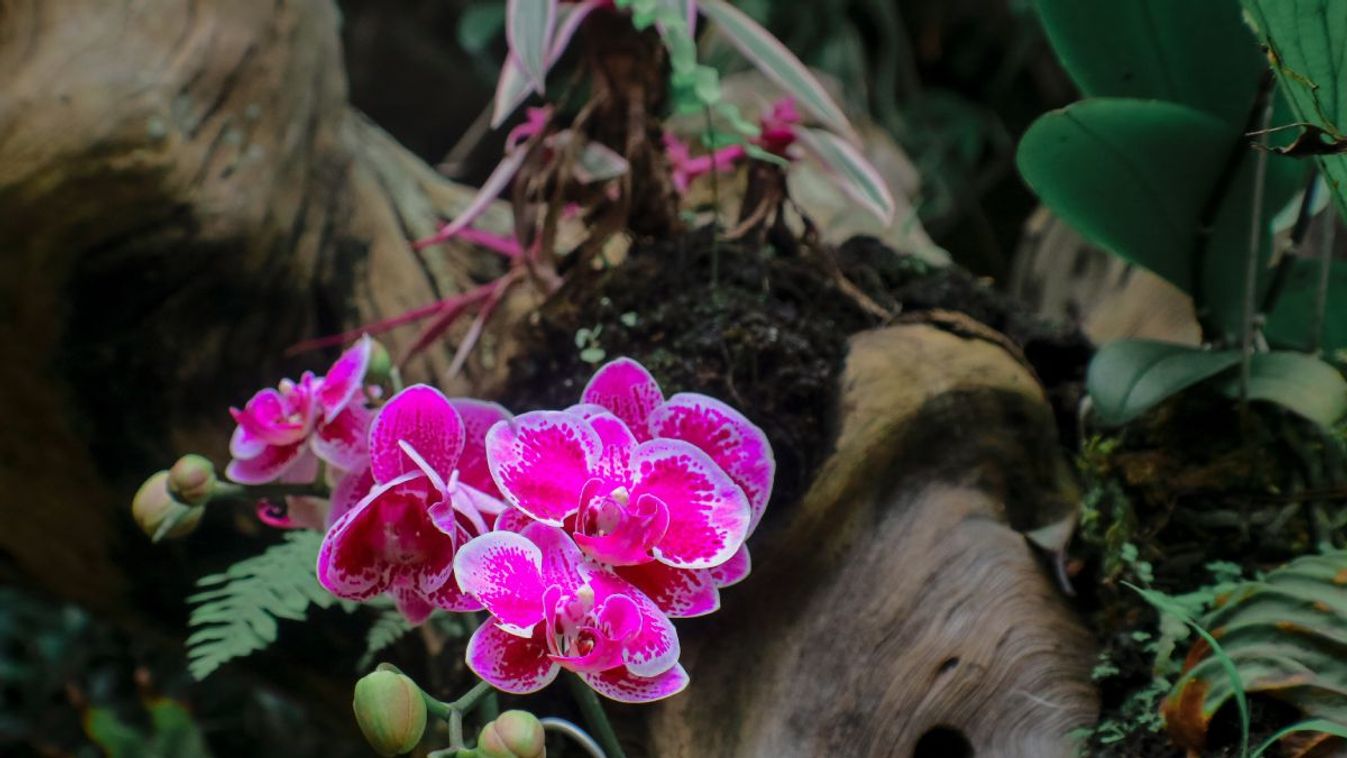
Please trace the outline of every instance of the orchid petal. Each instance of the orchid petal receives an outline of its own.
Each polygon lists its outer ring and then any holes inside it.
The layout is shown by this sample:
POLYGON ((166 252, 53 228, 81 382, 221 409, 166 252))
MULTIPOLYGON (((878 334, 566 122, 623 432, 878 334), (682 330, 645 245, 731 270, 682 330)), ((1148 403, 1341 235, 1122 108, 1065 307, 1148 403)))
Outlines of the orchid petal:
POLYGON ((620 667, 597 673, 585 673, 580 675, 588 685, 598 693, 617 702, 638 703, 657 701, 679 693, 689 684, 689 678, 684 668, 678 664, 654 677, 639 677, 620 667))
POLYGON ((623 641, 623 657, 629 672, 639 676, 654 676, 667 670, 677 663, 680 653, 680 644, 673 624, 654 602, 618 575, 606 572, 594 572, 590 580, 596 598, 605 598, 610 595, 624 595, 634 602, 641 619, 640 627, 636 634, 623 641))
POLYGON ((705 453, 688 442, 669 439, 655 439, 640 445, 633 456, 631 497, 654 496, 668 506, 669 526, 653 551, 656 558, 669 565, 681 568, 709 568, 729 560, 745 540, 751 517, 750 505, 742 489, 705 453))
POLYGON ((722 588, 734 585, 746 578, 751 571, 751 559, 746 545, 743 545, 730 559, 724 563, 706 570, 717 586, 722 588))
POLYGON ((580 404, 567 409, 585 418, 598 435, 602 445, 602 451, 593 473, 603 478, 616 482, 625 483, 632 453, 639 442, 626 423, 603 407, 595 404, 580 404))
MULTIPOLYGON (((254 458, 261 454, 267 447, 266 441, 248 432, 244 425, 238 424, 232 433, 229 448, 230 455, 234 458, 254 458)), ((230 413, 237 412, 234 408, 230 413)))
POLYGON ((400 583, 391 588, 390 592, 398 609, 410 624, 418 625, 424 622, 434 610, 435 606, 420 592, 414 587, 407 583, 400 583))
POLYGON ((302 440, 287 446, 267 446, 257 457, 242 459, 234 459, 227 465, 225 473, 228 479, 241 484, 250 485, 258 485, 274 482, 300 461, 306 451, 306 447, 302 440))
POLYGON ((708 454, 746 493, 753 514, 749 530, 750 534, 759 522, 770 499, 775 471, 775 461, 771 446, 764 432, 735 409, 716 399, 698 393, 678 393, 654 411, 648 421, 653 437, 680 439, 692 444, 708 454))
POLYGON ((452 612, 474 612, 483 610, 483 605, 475 598, 463 591, 458 585, 455 579, 451 577, 438 589, 429 595, 430 601, 438 608, 452 612))
POLYGON ((663 403, 663 395, 656 381, 640 363, 628 358, 619 358, 600 368, 589 381, 582 394, 582 402, 600 405, 618 417, 627 425, 638 441, 650 440, 647 420, 653 410, 663 403))
POLYGON ((454 560, 454 575, 459 587, 479 600, 505 632, 524 637, 530 636, 535 625, 543 619, 542 599, 544 590, 541 568, 543 556, 538 546, 524 536, 511 532, 491 532, 472 539, 460 548, 454 560))
POLYGON ((477 629, 468 643, 466 658, 469 668, 480 678, 499 690, 514 694, 529 694, 543 689, 555 679, 560 667, 550 659, 545 643, 537 635, 527 639, 510 634, 500 628, 494 620, 489 620, 477 629))
POLYGON ((500 531, 521 532, 527 527, 532 524, 539 523, 515 508, 509 507, 497 517, 493 530, 500 531))
POLYGON ((367 440, 372 414, 360 404, 351 404, 329 421, 319 423, 311 440, 312 447, 317 456, 334 467, 348 471, 366 467, 368 455, 367 440))
POLYGON ((323 379, 317 393, 317 401, 322 411, 322 421, 330 423, 334 419, 350 404, 352 399, 362 390, 373 346, 373 342, 369 335, 363 335, 354 345, 345 351, 331 367, 323 379))
POLYGON ((521 534, 539 547, 542 556, 541 571, 544 586, 560 588, 565 594, 572 594, 587 582, 593 571, 592 566, 568 533, 560 529, 535 522, 524 528, 521 534))
POLYGON ((339 519, 372 490, 375 484, 370 469, 366 466, 356 472, 348 473, 341 476, 332 490, 331 499, 331 507, 328 514, 327 521, 328 528, 339 519))
POLYGON ((492 476, 507 502, 541 522, 557 526, 578 510, 581 492, 601 452, 601 440, 591 426, 577 415, 564 412, 535 411, 498 423, 486 434, 486 449, 492 476))
POLYGON ((513 414, 497 403, 465 398, 450 398, 449 401, 461 418, 464 427, 465 443, 457 465, 460 480, 487 494, 498 498, 500 494, 491 476, 486 456, 485 437, 490 428, 499 421, 511 419, 513 414))
POLYGON ((661 611, 672 618, 690 618, 709 614, 719 609, 720 599, 713 573, 716 569, 681 569, 670 567, 658 562, 653 561, 638 565, 618 567, 614 569, 619 576, 632 584, 655 603, 661 611))
POLYGON ((442 393, 427 385, 414 385, 397 394, 381 409, 371 425, 369 446, 372 472, 376 481, 385 482, 418 468, 414 460, 405 453, 398 443, 406 442, 430 465, 442 480, 449 480, 464 444, 464 431, 462 421, 442 393))

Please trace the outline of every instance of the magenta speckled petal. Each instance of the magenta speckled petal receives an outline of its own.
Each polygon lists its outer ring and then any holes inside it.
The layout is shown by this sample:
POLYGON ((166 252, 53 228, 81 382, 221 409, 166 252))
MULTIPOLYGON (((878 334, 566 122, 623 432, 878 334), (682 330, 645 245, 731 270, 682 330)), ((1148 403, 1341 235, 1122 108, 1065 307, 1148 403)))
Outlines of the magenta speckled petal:
POLYGON ((586 683, 599 694, 616 701, 630 703, 642 703, 660 700, 677 694, 687 687, 690 679, 681 665, 676 665, 661 674, 651 677, 639 677, 620 667, 597 673, 580 674, 586 683))
POLYGON ((715 583, 717 587, 729 587, 741 581, 748 576, 751 571, 751 560, 747 546, 743 544, 729 560, 724 563, 706 570, 715 583))
POLYGON ((648 597, 667 615, 673 618, 686 618, 706 615, 720 609, 720 599, 718 590, 712 574, 716 569, 677 569, 656 561, 641 564, 615 568, 617 574, 635 586, 648 597))
POLYGON ((302 440, 287 446, 268 446, 256 457, 245 459, 234 459, 226 467, 226 477, 235 482, 247 485, 258 485, 272 482, 280 478, 292 467, 301 460, 307 451, 307 447, 302 440))
POLYGON ((347 471, 368 468, 368 431, 373 415, 361 404, 351 404, 328 422, 319 422, 312 438, 312 447, 317 456, 332 466, 347 471))
POLYGON ((756 527, 770 499, 775 471, 774 455, 765 433, 736 410, 719 400, 696 393, 678 393, 654 411, 649 420, 651 434, 658 438, 672 438, 687 441, 705 452, 746 492, 753 514, 749 531, 756 527))
POLYGON ((515 532, 497 531, 475 537, 459 549, 454 561, 454 574, 459 587, 479 600, 505 632, 519 636, 528 637, 537 623, 543 620, 542 598, 544 589, 541 571, 542 552, 532 541, 515 532))
POLYGON ((468 643, 466 658, 469 668, 479 677, 501 691, 516 694, 528 694, 541 690, 554 680, 560 668, 549 656, 547 648, 540 634, 526 639, 508 633, 500 628, 495 621, 489 620, 477 629, 468 643))
POLYGON ((442 393, 426 385, 414 385, 395 395, 378 413, 371 425, 369 445, 372 473, 377 481, 386 482, 410 471, 419 471, 416 461, 405 452, 404 446, 410 446, 438 475, 442 481, 448 481, 452 475, 464 444, 464 431, 462 421, 442 393))
POLYGON ((656 558, 669 565, 681 568, 709 568, 727 561, 744 542, 752 513, 744 492, 708 455, 689 443, 680 440, 654 439, 639 446, 633 457, 633 482, 630 495, 634 500, 650 494, 668 507, 669 525, 653 552, 656 558))
POLYGON ((459 480, 498 499, 501 495, 492 478, 486 457, 485 437, 490 428, 498 422, 512 418, 508 410, 496 403, 467 398, 450 398, 449 402, 458 413, 463 422, 465 433, 465 443, 458 462, 459 480))
POLYGON ((373 346, 371 338, 364 334, 357 342, 343 353, 323 378, 315 396, 322 413, 320 421, 329 423, 346 408, 362 389, 373 346))
POLYGON ((579 416, 565 412, 539 411, 522 414, 512 420, 497 423, 487 434, 486 449, 492 476, 507 502, 540 521, 557 527, 578 510, 581 492, 591 473, 601 452, 601 441, 589 423, 579 416))
POLYGON ((582 394, 581 402, 596 404, 607 409, 627 424, 638 441, 644 441, 651 438, 647 422, 651 412, 663 402, 663 395, 656 381, 641 364, 628 358, 620 358, 601 367, 590 380, 582 394))

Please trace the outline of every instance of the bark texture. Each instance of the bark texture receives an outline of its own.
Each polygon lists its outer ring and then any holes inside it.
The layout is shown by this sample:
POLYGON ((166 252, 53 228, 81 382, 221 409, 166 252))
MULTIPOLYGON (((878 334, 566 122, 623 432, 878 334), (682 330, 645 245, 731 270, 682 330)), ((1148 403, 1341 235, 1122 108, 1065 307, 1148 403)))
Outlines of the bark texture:
POLYGON ((742 585, 726 591, 726 608, 699 628, 690 626, 683 652, 698 694, 669 701, 656 712, 651 726, 652 755, 837 756, 991 756, 1049 758, 1075 755, 1072 731, 1093 721, 1098 704, 1089 678, 1093 642, 1062 599, 1025 537, 1017 531, 1059 520, 1075 501, 1074 485, 1057 446, 1051 415, 1033 374, 997 341, 923 324, 907 324, 855 336, 844 373, 837 443, 789 527, 764 545, 752 545, 757 569, 742 585))
MULTIPOLYGON (((145 546, 130 524, 127 499, 140 479, 188 449, 223 458, 229 420, 223 409, 280 376, 323 367, 329 356, 311 354, 282 360, 286 347, 303 338, 340 331, 428 303, 489 277, 499 264, 484 253, 445 247, 414 253, 406 241, 431 232, 437 219, 461 209, 472 193, 443 180, 348 105, 338 37, 338 14, 330 0, 136 0, 128 4, 84 0, 2 0, 0 10, 0 334, 8 359, 0 363, 0 411, 8 427, 0 437, 0 490, 6 492, 0 550, 4 575, 103 611, 124 608, 130 588, 118 561, 145 546)), ((411 370, 411 377, 442 380, 451 356, 449 346, 430 350, 411 370)), ((456 385, 459 390, 491 373, 479 360, 456 385)), ((389 341, 394 356, 415 332, 403 331, 389 341)))

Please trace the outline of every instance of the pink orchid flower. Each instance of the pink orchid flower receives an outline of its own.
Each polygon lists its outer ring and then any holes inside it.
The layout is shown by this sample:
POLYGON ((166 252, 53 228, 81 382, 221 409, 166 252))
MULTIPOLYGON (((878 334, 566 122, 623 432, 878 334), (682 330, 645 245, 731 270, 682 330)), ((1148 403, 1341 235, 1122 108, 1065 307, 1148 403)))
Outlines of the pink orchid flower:
POLYGON ((413 623, 420 623, 436 608, 457 611, 477 610, 481 605, 461 591, 452 575, 455 550, 473 535, 489 532, 489 524, 506 506, 495 497, 465 482, 464 473, 480 482, 480 464, 463 454, 477 447, 468 443, 473 429, 505 412, 487 404, 468 406, 471 419, 467 424, 449 400, 434 388, 418 384, 397 394, 381 409, 369 428, 369 474, 372 487, 366 495, 337 518, 323 540, 317 567, 319 582, 336 596, 360 601, 385 593, 392 595, 402 613, 413 623))
POLYGON ((467 648, 467 664, 482 679, 506 693, 525 694, 538 691, 551 682, 562 667, 575 672, 601 695, 623 702, 649 702, 679 693, 688 683, 687 673, 678 662, 680 651, 677 634, 667 616, 634 586, 586 558, 563 530, 533 522, 520 533, 497 531, 474 538, 460 549, 454 561, 454 573, 458 583, 493 615, 472 637, 467 648))
POLYGON ((506 501, 535 521, 572 529, 576 543, 590 556, 608 565, 625 566, 657 561, 676 568, 706 569, 728 562, 742 543, 752 517, 748 501, 743 492, 707 454, 682 440, 652 439, 640 444, 619 418, 599 408, 580 407, 565 411, 536 411, 496 425, 487 434, 486 444, 491 472, 506 501))
MULTIPOLYGON (((625 357, 601 366, 584 389, 580 408, 602 408, 623 421, 637 441, 676 440, 691 444, 711 458, 745 494, 752 512, 746 536, 755 530, 770 499, 775 471, 774 454, 764 432, 727 404, 699 393, 679 393, 666 400, 657 382, 641 364, 625 357)), ((745 578, 752 568, 747 548, 743 545, 725 562, 700 570, 649 564, 617 568, 617 572, 642 589, 673 617, 699 616, 716 610, 720 604, 717 588, 729 586, 745 578)))
POLYGON ((372 348, 372 340, 365 335, 338 359, 323 378, 306 371, 298 383, 284 379, 276 389, 265 389, 256 393, 241 410, 232 407, 230 411, 237 425, 230 442, 231 461, 226 470, 227 478, 243 484, 256 485, 275 481, 306 482, 316 479, 319 459, 344 472, 358 469, 366 458, 365 436, 371 417, 363 402, 364 379, 372 348))

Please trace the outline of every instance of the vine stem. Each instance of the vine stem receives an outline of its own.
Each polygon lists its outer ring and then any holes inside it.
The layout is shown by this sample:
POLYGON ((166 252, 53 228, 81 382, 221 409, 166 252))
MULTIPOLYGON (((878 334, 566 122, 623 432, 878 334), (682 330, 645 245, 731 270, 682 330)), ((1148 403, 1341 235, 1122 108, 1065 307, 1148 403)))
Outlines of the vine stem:
POLYGON ((573 695, 592 732, 602 746, 608 758, 625 758, 625 754, 596 694, 585 682, 572 672, 566 672, 565 677, 573 695))
POLYGON ((1258 329, 1254 322, 1257 291, 1258 256, 1263 235, 1262 209, 1268 158, 1266 131, 1270 122, 1272 110, 1271 97, 1264 97, 1261 119, 1263 132, 1259 135, 1254 177, 1252 206, 1250 214, 1250 241, 1245 263, 1245 274, 1241 329, 1240 394, 1240 414, 1247 422, 1248 414, 1248 397, 1254 336, 1258 329))

